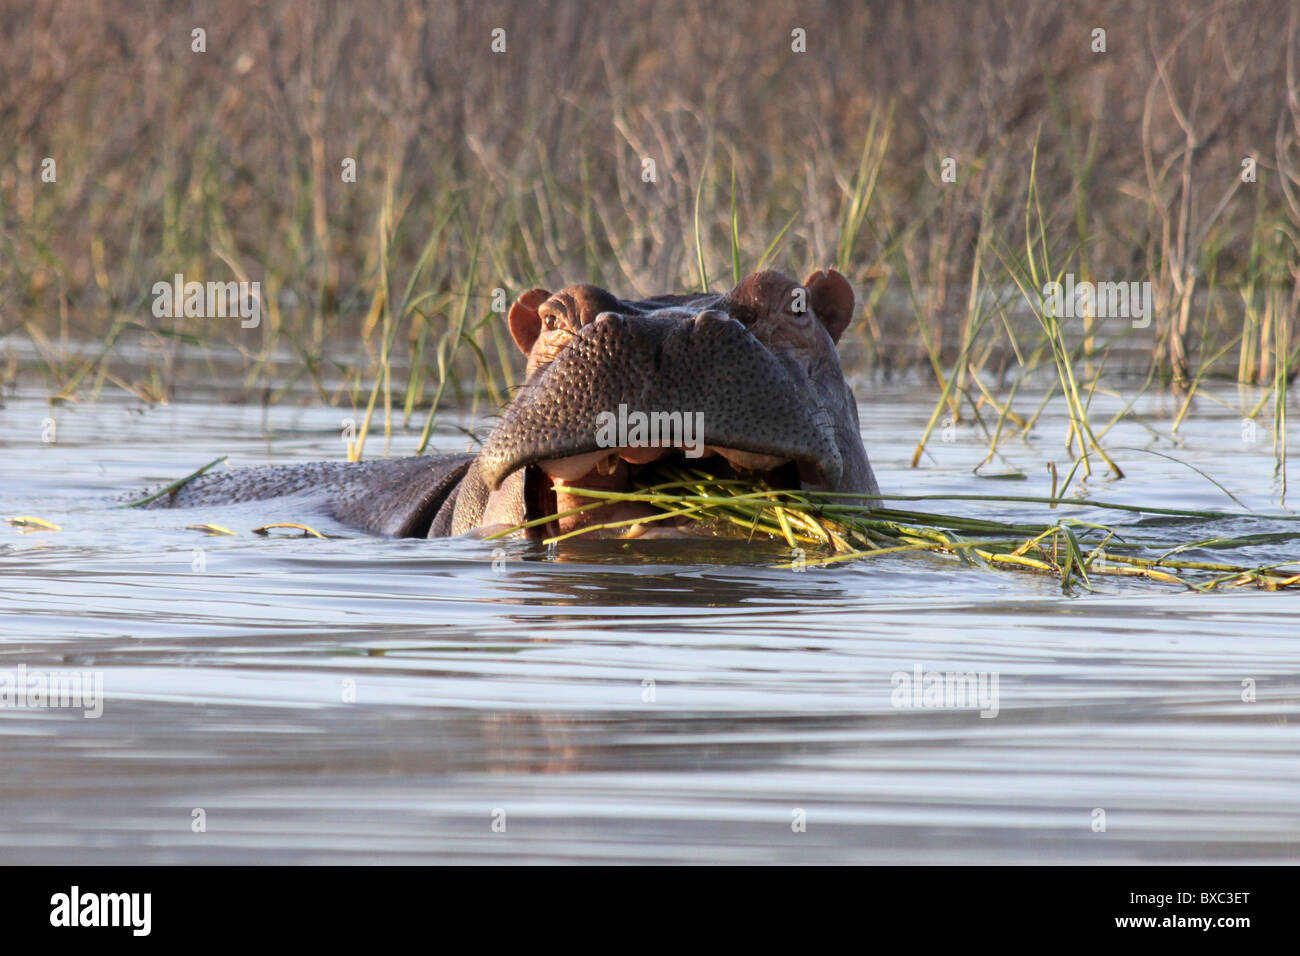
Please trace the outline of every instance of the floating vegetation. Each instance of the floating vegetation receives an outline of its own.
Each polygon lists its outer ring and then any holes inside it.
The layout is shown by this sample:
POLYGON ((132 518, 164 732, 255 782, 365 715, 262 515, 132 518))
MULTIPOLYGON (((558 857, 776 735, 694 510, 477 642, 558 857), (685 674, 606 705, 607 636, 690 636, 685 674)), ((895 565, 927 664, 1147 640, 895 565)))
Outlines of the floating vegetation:
POLYGON ((9 524, 19 529, 24 533, 28 533, 40 531, 52 531, 57 532, 62 530, 60 526, 40 518, 28 516, 15 516, 6 519, 9 524))
POLYGON ((591 504, 529 523, 534 526, 616 502, 642 502, 661 510, 661 515, 589 525, 546 540, 548 544, 578 535, 631 529, 633 525, 687 518, 721 534, 768 537, 785 541, 797 558, 781 567, 796 569, 910 553, 938 554, 986 570, 1011 570, 1055 576, 1065 591, 1093 589, 1094 578, 1142 578, 1204 592, 1250 586, 1271 590, 1300 587, 1300 517, 1209 511, 1197 511, 1073 499, 971 495, 893 496, 847 495, 773 489, 756 480, 725 478, 678 463, 647 469, 641 488, 628 492, 568 489, 572 494, 592 499, 591 504), (1067 506, 1144 516, 1136 521, 1104 523, 1054 515, 1052 521, 1015 521, 872 506, 872 501, 952 501, 1067 506), (1221 555, 1230 558, 1259 547, 1286 548, 1292 556, 1262 562, 1207 559, 1221 555), (1251 533, 1235 533, 1243 521, 1284 524, 1285 529, 1251 533), (1180 538, 1170 534, 1176 527, 1185 532, 1180 538))
POLYGON ((300 535, 291 535, 287 537, 313 537, 323 539, 327 536, 306 525, 293 522, 279 522, 269 524, 252 529, 253 533, 265 536, 270 536, 270 532, 274 529, 296 529, 304 533, 300 535))

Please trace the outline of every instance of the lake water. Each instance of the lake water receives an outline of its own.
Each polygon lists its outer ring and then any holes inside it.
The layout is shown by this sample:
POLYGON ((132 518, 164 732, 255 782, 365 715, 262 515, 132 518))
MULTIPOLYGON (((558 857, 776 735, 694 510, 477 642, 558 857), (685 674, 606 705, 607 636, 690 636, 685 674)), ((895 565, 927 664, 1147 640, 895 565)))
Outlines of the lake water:
MULTIPOLYGON (((789 557, 782 545, 735 542, 588 542, 555 553, 513 544, 494 562, 492 545, 470 540, 274 539, 248 534, 255 525, 298 516, 245 506, 209 512, 109 509, 111 497, 182 476, 223 453, 236 465, 342 457, 338 409, 184 403, 148 408, 123 397, 55 409, 31 392, 0 407, 0 516, 40 516, 63 530, 31 533, 0 523, 0 671, 87 672, 102 677, 102 717, 62 708, 0 707, 0 863, 472 862, 1149 862, 1300 861, 1300 593, 1255 590, 1203 595, 1152 582, 1097 580, 1098 593, 1064 594, 1052 578, 975 569, 935 556, 896 556, 795 572, 774 567, 789 557), (918 671, 997 675, 997 716, 969 707, 894 706, 898 677, 918 671), (184 528, 210 520, 241 533, 213 538, 184 528), (42 441, 45 418, 56 420, 56 442, 42 441)), ((1278 512, 1278 487, 1268 429, 1249 435, 1240 412, 1258 393, 1227 388, 1199 399, 1175 446, 1167 437, 1176 404, 1165 396, 1138 404, 1144 422, 1118 425, 1106 439, 1130 477, 1087 485, 1095 498, 1187 508, 1237 509, 1198 467, 1255 510, 1278 512)), ((1046 416, 1034 439, 1004 448, 1027 481, 986 480, 971 474, 987 443, 976 426, 939 429, 920 470, 907 467, 935 399, 931 391, 879 386, 860 389, 864 437, 885 492, 1047 495, 1047 460, 1068 469, 1062 420, 1046 416)), ((1047 517, 1042 507, 997 505, 988 514, 1047 517)), ((981 513, 979 505, 935 502, 901 507, 981 513)), ((437 434, 441 450, 463 450, 466 441, 450 428, 437 434)), ((1273 545, 1258 557, 1300 558, 1298 545, 1273 545)), ((416 436, 402 432, 391 451, 409 454, 416 436)), ((382 454, 382 436, 370 437, 367 456, 382 454)), ((1115 401, 1097 397, 1100 422, 1115 401)))

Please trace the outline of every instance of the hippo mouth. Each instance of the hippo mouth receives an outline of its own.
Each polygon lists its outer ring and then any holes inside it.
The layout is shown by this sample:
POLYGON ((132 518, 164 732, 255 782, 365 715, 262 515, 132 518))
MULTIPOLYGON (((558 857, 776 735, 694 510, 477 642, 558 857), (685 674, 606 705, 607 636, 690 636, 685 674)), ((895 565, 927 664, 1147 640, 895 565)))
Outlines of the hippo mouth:
POLYGON ((689 516, 663 517, 664 512, 647 501, 615 501, 597 505, 598 499, 575 491, 635 492, 659 480, 658 470, 665 464, 682 464, 721 479, 740 479, 780 490, 825 490, 827 481, 817 462, 739 449, 706 445, 701 456, 687 457, 682 446, 606 449, 534 462, 524 467, 524 509, 530 521, 553 515, 558 516, 539 529, 546 538, 605 525, 617 525, 594 533, 625 538, 694 536, 703 533, 703 527, 689 516), (586 506, 587 510, 572 514, 563 513, 586 506))

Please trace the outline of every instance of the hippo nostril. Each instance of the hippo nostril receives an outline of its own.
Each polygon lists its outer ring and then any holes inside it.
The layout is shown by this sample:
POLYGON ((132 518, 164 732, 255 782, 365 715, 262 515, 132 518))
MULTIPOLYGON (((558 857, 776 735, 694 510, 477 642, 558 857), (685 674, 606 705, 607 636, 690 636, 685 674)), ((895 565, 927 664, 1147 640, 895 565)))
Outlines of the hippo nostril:
POLYGON ((621 328, 624 323, 624 317, 616 312, 606 311, 598 314, 593 321, 593 324, 607 324, 611 325, 615 328, 621 328))
POLYGON ((720 324, 733 321, 731 317, 725 312, 715 309, 707 309, 699 313, 694 317, 694 321, 697 325, 702 326, 710 324, 720 324))

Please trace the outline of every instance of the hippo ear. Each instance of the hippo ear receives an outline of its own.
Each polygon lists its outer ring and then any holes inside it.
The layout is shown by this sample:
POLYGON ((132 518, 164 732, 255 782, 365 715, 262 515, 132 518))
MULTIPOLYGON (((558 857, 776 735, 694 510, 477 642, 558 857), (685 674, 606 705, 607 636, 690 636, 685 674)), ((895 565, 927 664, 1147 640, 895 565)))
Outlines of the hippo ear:
POLYGON ((855 302, 854 294, 847 280, 834 269, 814 271, 804 282, 804 286, 808 289, 812 308, 836 344, 853 318, 855 302))
POLYGON ((522 294, 511 307, 508 316, 508 323, 511 334, 519 349, 526 355, 530 353, 542 329, 542 320, 538 312, 540 307, 551 295, 548 291, 540 288, 534 288, 522 294))

